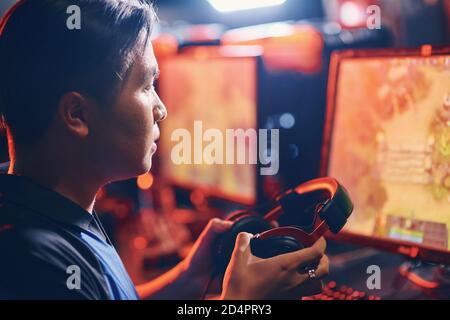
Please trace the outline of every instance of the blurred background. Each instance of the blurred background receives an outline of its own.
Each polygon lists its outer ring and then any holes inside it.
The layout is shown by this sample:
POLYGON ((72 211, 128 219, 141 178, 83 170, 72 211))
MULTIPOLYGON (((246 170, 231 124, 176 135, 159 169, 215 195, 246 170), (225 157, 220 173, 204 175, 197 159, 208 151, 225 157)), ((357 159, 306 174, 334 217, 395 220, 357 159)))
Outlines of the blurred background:
MULTIPOLYGON (((277 193, 307 180, 323 175, 323 148, 331 54, 344 50, 387 49, 413 49, 443 47, 450 44, 450 0, 287 0, 232 1, 222 0, 154 0, 160 20, 153 36, 153 42, 161 73, 156 89, 169 110, 169 117, 161 126, 162 133, 154 166, 151 172, 136 179, 110 184, 99 194, 96 208, 116 245, 134 282, 138 284, 153 278, 176 264, 184 257, 200 232, 212 217, 224 217, 236 210, 266 203, 277 193), (204 128, 280 129, 280 147, 269 151, 280 163, 278 174, 271 176, 260 176, 260 164, 226 165, 175 165, 170 156, 175 144, 171 139, 171 133, 178 128, 184 128, 193 133, 193 123, 202 120, 204 128), (380 9, 368 13, 367 8, 380 9), (381 20, 378 25, 377 12, 381 20)), ((8 161, 5 138, 3 134, 0 145, 1 162, 8 161)), ((14 0, 1 0, 0 14, 4 13, 14 0)), ((343 253, 348 248, 343 244, 335 244, 330 250, 343 253)), ((357 251, 363 256, 373 256, 373 251, 357 251)), ((248 151, 249 147, 247 143, 240 147, 248 151)))

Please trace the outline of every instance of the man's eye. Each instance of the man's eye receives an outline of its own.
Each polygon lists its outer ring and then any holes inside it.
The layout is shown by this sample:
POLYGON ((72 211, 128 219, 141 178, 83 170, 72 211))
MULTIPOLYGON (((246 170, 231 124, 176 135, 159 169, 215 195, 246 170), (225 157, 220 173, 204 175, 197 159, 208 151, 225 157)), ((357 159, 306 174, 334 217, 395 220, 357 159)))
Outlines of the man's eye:
POLYGON ((154 90, 154 85, 148 85, 150 86, 147 86, 143 89, 147 92, 149 92, 154 90))

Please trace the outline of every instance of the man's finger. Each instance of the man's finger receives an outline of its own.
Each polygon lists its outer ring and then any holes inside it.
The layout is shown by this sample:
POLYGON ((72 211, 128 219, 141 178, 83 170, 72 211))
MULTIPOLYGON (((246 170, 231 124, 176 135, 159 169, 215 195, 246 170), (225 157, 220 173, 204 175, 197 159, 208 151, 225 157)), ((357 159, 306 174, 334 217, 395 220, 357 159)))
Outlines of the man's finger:
POLYGON ((214 218, 209 221, 207 225, 204 229, 199 236, 197 241, 201 242, 215 240, 216 236, 230 229, 234 222, 222 220, 218 218, 214 218))
POLYGON ((307 272, 298 273, 298 272, 293 273, 290 283, 290 285, 285 292, 280 294, 280 298, 287 299, 299 299, 300 297, 309 296, 315 295, 321 293, 323 285, 321 279, 327 275, 329 270, 329 261, 327 256, 323 256, 315 269, 314 267, 316 277, 311 279, 311 278, 307 272))
POLYGON ((308 265, 318 261, 324 256, 326 247, 326 242, 324 238, 320 238, 313 246, 293 252, 277 256, 271 259, 279 259, 283 265, 287 266, 291 269, 298 269, 299 267, 308 265))
POLYGON ((318 266, 315 270, 316 270, 316 276, 320 279, 328 275, 329 273, 329 259, 325 254, 320 261, 319 265, 318 266))
POLYGON ((253 236, 252 234, 244 232, 240 232, 242 233, 239 233, 236 239, 235 246, 232 255, 232 257, 241 258, 248 257, 250 254, 251 249, 250 248, 250 242, 253 236))
POLYGON ((302 272, 298 272, 294 276, 295 279, 294 282, 296 286, 308 281, 316 281, 328 275, 329 271, 329 260, 328 258, 325 254, 321 259, 317 267, 306 270, 302 272), (316 278, 311 279, 311 278, 308 272, 308 271, 312 269, 313 269, 315 274, 316 278))

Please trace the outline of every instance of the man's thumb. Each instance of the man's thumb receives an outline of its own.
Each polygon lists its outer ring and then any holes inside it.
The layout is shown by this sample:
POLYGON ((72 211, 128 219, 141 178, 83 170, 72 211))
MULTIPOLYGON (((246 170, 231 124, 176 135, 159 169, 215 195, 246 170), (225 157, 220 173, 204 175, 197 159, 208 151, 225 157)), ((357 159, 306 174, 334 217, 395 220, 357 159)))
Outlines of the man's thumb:
POLYGON ((250 242, 253 236, 251 233, 244 232, 240 232, 242 233, 239 233, 236 239, 235 246, 233 252, 233 257, 238 256, 246 256, 251 253, 250 252, 250 242))

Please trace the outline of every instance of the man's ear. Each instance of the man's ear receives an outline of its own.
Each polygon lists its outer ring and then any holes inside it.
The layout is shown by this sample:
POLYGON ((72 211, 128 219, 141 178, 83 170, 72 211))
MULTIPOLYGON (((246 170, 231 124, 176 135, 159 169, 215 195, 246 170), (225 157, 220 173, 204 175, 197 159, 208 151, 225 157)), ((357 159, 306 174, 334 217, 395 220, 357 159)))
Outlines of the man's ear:
POLYGON ((58 107, 58 112, 59 116, 62 121, 62 125, 71 133, 77 136, 81 137, 85 137, 89 134, 88 118, 88 114, 90 110, 90 104, 89 100, 84 97, 80 94, 76 92, 70 92, 63 95, 60 99, 58 107))

